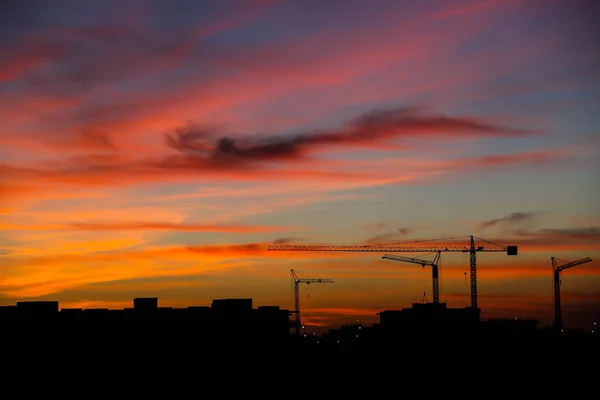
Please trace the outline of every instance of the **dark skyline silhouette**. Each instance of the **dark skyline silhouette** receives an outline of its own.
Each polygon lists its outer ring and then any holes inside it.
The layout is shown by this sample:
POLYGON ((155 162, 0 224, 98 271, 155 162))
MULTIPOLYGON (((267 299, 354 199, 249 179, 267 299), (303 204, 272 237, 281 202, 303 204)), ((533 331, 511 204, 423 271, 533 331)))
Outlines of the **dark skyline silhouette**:
MULTIPOLYGON (((100 309, 59 309, 59 302, 19 302, 15 305, 0 307, 1 338, 15 348, 26 346, 29 352, 35 352, 35 359, 51 355, 52 359, 80 360, 78 365, 93 366, 98 358, 108 357, 114 362, 124 362, 137 368, 149 368, 143 361, 153 357, 156 362, 170 360, 172 368, 193 370, 198 362, 203 366, 232 363, 229 368, 234 368, 240 362, 257 364, 262 370, 278 369, 299 357, 297 367, 312 362, 344 363, 338 356, 367 357, 375 368, 382 367, 390 357, 401 357, 401 362, 425 367, 440 357, 469 357, 480 366, 497 366, 498 362, 507 358, 521 360, 526 353, 530 357, 548 355, 548 349, 555 351, 557 360, 577 359, 583 350, 589 352, 600 347, 600 333, 594 331, 540 328, 536 319, 480 319, 480 310, 471 307, 450 309, 445 303, 423 303, 399 310, 383 310, 378 314, 380 322, 368 325, 357 322, 344 324, 319 335, 304 331, 296 332, 294 313, 275 305, 254 307, 250 298, 215 299, 209 306, 190 306, 186 308, 159 307, 159 298, 134 298, 130 308, 118 310, 100 309), (261 368, 260 363, 270 363, 261 368)), ((344 365, 342 370, 358 367, 363 361, 354 357, 353 364, 344 365)), ((357 373, 367 380, 371 374, 359 369, 357 373)))
POLYGON ((376 333, 400 340, 406 337, 427 336, 431 333, 447 336, 467 334, 517 336, 550 333, 560 336, 561 333, 598 334, 594 327, 567 328, 560 326, 539 327, 539 321, 532 318, 507 318, 481 319, 481 309, 471 307, 451 308, 445 303, 414 303, 411 307, 394 310, 383 310, 377 313, 380 321, 369 326, 359 322, 343 324, 321 335, 309 332, 303 324, 297 326, 295 311, 273 306, 260 306, 253 308, 253 301, 249 298, 214 299, 210 305, 198 305, 179 308, 159 306, 159 298, 133 298, 132 307, 121 309, 95 308, 60 308, 58 301, 23 301, 7 306, 0 306, 0 321, 7 332, 22 325, 41 322, 58 327, 80 328, 127 327, 131 324, 151 322, 164 327, 189 324, 206 333, 231 331, 251 337, 260 336, 273 341, 316 337, 323 342, 343 333, 353 331, 356 337, 376 333))

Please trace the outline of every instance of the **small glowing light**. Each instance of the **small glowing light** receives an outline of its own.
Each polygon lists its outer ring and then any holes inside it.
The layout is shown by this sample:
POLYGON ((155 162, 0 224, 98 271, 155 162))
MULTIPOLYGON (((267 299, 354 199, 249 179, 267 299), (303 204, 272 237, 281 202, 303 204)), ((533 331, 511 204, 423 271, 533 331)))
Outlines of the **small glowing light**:
POLYGON ((562 330, 561 328, 561 332, 565 332, 562 330))
POLYGON ((339 341, 338 339, 337 343, 341 342, 339 341))
POLYGON ((304 333, 304 337, 307 337, 306 333, 305 335, 304 333))
POLYGON ((357 333, 356 337, 358 338, 359 336, 357 333))

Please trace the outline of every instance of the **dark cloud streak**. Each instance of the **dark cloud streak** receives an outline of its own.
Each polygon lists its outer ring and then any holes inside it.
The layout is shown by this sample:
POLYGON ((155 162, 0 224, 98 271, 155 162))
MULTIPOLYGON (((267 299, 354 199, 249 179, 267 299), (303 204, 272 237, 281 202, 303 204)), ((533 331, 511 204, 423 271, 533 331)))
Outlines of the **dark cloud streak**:
POLYGON ((301 241, 303 240, 302 238, 288 237, 284 238, 279 238, 273 241, 274 244, 283 244, 301 241))
POLYGON ((377 235, 365 240, 363 243, 368 245, 375 244, 384 244, 392 242, 397 242, 400 238, 412 233, 414 229, 406 227, 397 228, 395 231, 393 231, 377 235))
POLYGON ((283 161, 304 159, 310 152, 336 146, 353 146, 360 147, 374 142, 400 138, 408 140, 426 137, 444 137, 452 135, 456 137, 511 137, 531 134, 531 132, 498 126, 467 117, 454 117, 442 115, 427 115, 420 112, 418 106, 394 109, 378 110, 364 114, 337 130, 324 130, 300 133, 287 136, 263 136, 257 135, 234 138, 227 136, 217 137, 218 131, 191 125, 177 130, 173 133, 167 135, 167 144, 174 149, 187 154, 200 155, 204 154, 208 159, 231 162, 264 161, 283 161))
POLYGON ((538 215, 538 213, 516 212, 500 218, 488 220, 481 223, 481 228, 487 228, 495 226, 499 224, 514 224, 523 222, 528 221, 532 219, 538 215))
MULTIPOLYGON (((538 230, 537 234, 547 238, 564 239, 576 239, 581 240, 600 241, 600 227, 594 226, 596 227, 585 227, 563 228, 546 228, 538 230)), ((520 235, 529 235, 526 233, 521 231, 520 235)))

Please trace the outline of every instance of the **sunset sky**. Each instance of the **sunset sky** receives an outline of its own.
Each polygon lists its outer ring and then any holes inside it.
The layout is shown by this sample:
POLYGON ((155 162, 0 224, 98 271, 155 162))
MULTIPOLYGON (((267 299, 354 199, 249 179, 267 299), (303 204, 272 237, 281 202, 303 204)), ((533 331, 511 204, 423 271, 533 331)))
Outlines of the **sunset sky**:
MULTIPOLYGON (((383 259, 380 253, 267 252, 269 243, 375 244, 457 237, 452 243, 468 245, 468 234, 502 245, 519 245, 519 256, 509 257, 502 253, 478 253, 478 293, 483 318, 535 316, 544 325, 552 321, 552 256, 568 261, 591 257, 593 261, 562 272, 562 310, 566 327, 587 326, 600 319, 600 161, 600 85, 597 14, 600 9, 594 0, 491 0, 469 1, 347 0, 199 1, 25 0, 0 3, 0 306, 27 300, 59 300, 60 307, 129 308, 134 297, 159 297, 159 306, 208 305, 217 298, 253 298, 253 304, 293 308, 290 268, 308 276, 333 279, 334 283, 301 286, 301 307, 307 326, 315 332, 359 320, 368 325, 379 320, 377 312, 431 300, 431 269, 383 259)), ((441 299, 451 307, 469 306, 468 254, 443 253, 441 259, 441 299)), ((433 255, 411 253, 403 255, 433 259, 433 255)))

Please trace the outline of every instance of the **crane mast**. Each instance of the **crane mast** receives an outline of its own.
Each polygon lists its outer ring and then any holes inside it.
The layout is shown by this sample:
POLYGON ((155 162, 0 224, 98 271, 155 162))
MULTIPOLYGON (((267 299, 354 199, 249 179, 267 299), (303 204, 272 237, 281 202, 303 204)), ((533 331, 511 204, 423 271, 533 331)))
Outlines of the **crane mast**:
POLYGON ((301 324, 300 311, 300 298, 299 283, 306 283, 307 285, 313 283, 333 283, 333 281, 329 279, 325 278, 299 278, 296 272, 291 268, 291 274, 294 285, 295 307, 294 311, 295 315, 295 322, 294 327, 295 335, 299 337, 301 324))
POLYGON ((554 293, 554 304, 555 328, 559 329, 563 328, 562 314, 561 310, 560 287, 560 274, 563 270, 585 263, 593 261, 589 256, 585 258, 559 265, 555 257, 551 257, 553 273, 554 293))
POLYGON ((407 262, 421 265, 424 269, 425 266, 432 266, 432 285, 433 303, 439 303, 439 279, 438 266, 441 254, 441 251, 437 251, 435 257, 433 261, 409 257, 402 256, 391 254, 385 254, 381 259, 390 259, 390 260, 407 262))
POLYGON ((268 251, 329 251, 356 252, 375 252, 386 253, 409 252, 417 253, 438 252, 461 252, 470 254, 470 277, 471 307, 478 308, 477 291, 476 258, 476 252, 505 252, 509 255, 517 255, 518 251, 517 246, 501 246, 480 238, 476 238, 494 247, 486 246, 475 246, 474 236, 470 236, 470 242, 469 246, 451 245, 416 245, 420 242, 390 244, 384 245, 360 245, 356 246, 340 245, 302 245, 280 244, 272 244, 268 246, 268 251))

